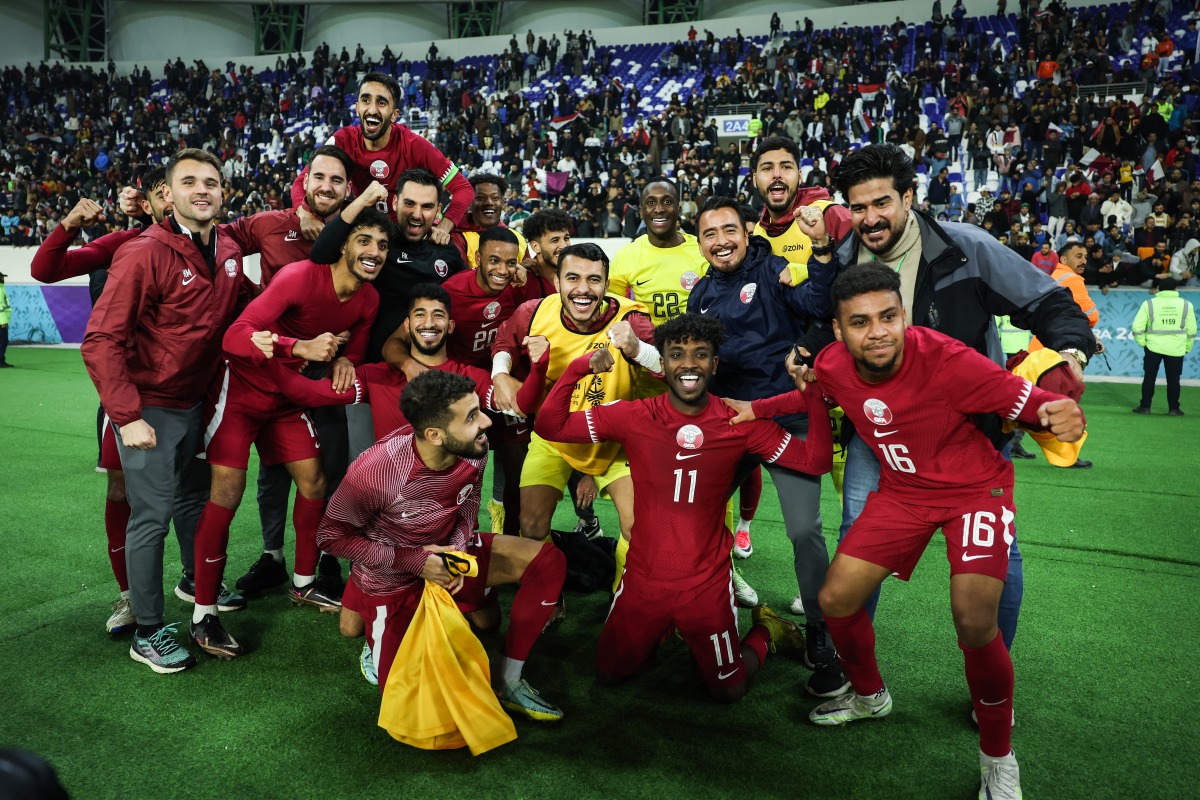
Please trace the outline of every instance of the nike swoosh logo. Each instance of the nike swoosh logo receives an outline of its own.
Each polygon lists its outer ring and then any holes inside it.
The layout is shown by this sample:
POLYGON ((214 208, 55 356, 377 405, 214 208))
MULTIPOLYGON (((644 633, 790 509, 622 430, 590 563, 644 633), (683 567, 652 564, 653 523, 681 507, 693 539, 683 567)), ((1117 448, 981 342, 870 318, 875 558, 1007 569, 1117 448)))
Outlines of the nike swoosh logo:
POLYGON ((214 559, 212 558, 205 558, 206 563, 216 563, 225 559, 225 555, 214 559))
POLYGON ((547 602, 545 601, 541 601, 540 605, 545 606, 555 606, 557 603, 554 601, 547 602))
POLYGON ((698 310, 701 314, 705 314, 710 306, 708 307, 702 307, 698 310))
POLYGON ((640 281, 636 281, 634 285, 637 286, 641 286, 649 282, 650 279, 645 279, 640 281))
POLYGON ((873 431, 875 438, 882 438, 898 433, 898 430, 881 432, 877 429, 873 431))
POLYGON ((420 512, 409 512, 405 511, 407 512, 402 512, 401 517, 403 519, 409 518, 419 513, 420 512))
POLYGON ((110 553, 114 553, 114 554, 121 551, 125 549, 124 545, 123 547, 112 549, 110 549, 110 553))
POLYGON ((194 280, 196 276, 194 275, 189 278, 183 279, 182 281, 182 285, 185 286, 187 285, 194 280))
POLYGON ((686 455, 682 453, 676 453, 676 460, 685 460, 696 457, 700 456, 702 454, 698 453, 690 454, 686 455))
POLYGON ((1006 702, 1007 702, 1007 698, 994 702, 989 702, 982 700, 980 700, 981 705, 990 706, 997 706, 1001 705, 1006 702))
POLYGON ((297 241, 299 237, 292 233, 290 233, 285 236, 285 242, 290 242, 297 241))
POLYGON ((497 320, 492 320, 494 321, 486 322, 481 324, 481 329, 486 329, 491 326, 498 324, 501 321, 497 320))
POLYGON ((739 669, 735 669, 727 673, 721 673, 719 672, 717 676, 718 680, 723 680, 727 679, 732 676, 738 672, 740 668, 739 669))
POLYGON ((991 557, 991 554, 986 554, 970 556, 966 554, 962 554, 962 562, 967 562, 984 558, 988 558, 991 557))

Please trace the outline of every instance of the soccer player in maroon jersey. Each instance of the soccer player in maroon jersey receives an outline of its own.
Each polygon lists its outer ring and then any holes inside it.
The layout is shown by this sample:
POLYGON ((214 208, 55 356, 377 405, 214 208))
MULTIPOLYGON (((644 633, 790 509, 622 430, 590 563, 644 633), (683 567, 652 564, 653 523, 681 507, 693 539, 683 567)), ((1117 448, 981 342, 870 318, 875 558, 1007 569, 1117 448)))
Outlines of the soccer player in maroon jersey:
POLYGON ((773 464, 818 476, 829 470, 832 460, 832 436, 828 415, 821 399, 808 394, 810 425, 807 442, 793 436, 770 420, 757 421, 753 429, 728 424, 735 412, 708 393, 708 382, 718 366, 717 350, 723 338, 720 320, 685 313, 655 328, 655 344, 661 354, 668 392, 650 399, 624 400, 569 414, 571 394, 577 381, 590 374, 610 371, 615 360, 608 348, 574 359, 551 390, 536 419, 535 432, 551 441, 584 443, 619 440, 629 461, 634 490, 634 531, 622 577, 601 635, 596 664, 598 680, 608 685, 649 668, 658 645, 676 628, 690 649, 712 696, 726 702, 740 699, 765 660, 767 649, 783 642, 803 651, 803 637, 796 626, 762 606, 754 608, 754 625, 739 645, 730 553, 734 538, 725 523, 725 508, 739 463, 746 455, 756 455, 773 464))
POLYGON ((307 361, 331 362, 341 344, 347 344, 345 356, 333 364, 334 388, 347 388, 353 384, 353 364, 362 362, 369 330, 378 307, 378 297, 370 284, 383 266, 388 246, 389 220, 371 207, 359 214, 344 245, 342 256, 332 267, 304 261, 287 266, 243 312, 225 334, 223 344, 228 359, 205 435, 206 456, 212 471, 211 492, 196 532, 196 602, 191 629, 192 637, 203 650, 217 657, 231 658, 241 654, 241 646, 225 630, 218 617, 216 599, 225 562, 229 528, 244 491, 250 444, 254 443, 264 464, 284 463, 298 488, 292 518, 296 533, 296 553, 290 597, 294 603, 310 605, 335 614, 340 603, 322 593, 314 583, 317 563, 316 529, 324 509, 326 482, 318 455, 316 434, 306 414, 280 393, 261 367, 269 354, 300 370, 307 361))
MULTIPOLYGON (((1013 667, 998 627, 998 608, 1007 570, 1015 514, 1012 467, 972 421, 972 415, 990 413, 1049 429, 1062 441, 1078 441, 1084 429, 1083 415, 1074 400, 1044 391, 1000 367, 968 346, 931 329, 907 327, 898 272, 883 264, 867 264, 842 273, 832 286, 837 342, 823 350, 813 365, 818 387, 830 401, 841 406, 865 441, 873 441, 882 468, 879 485, 839 546, 818 597, 852 692, 816 707, 809 718, 819 726, 887 716, 893 703, 876 664, 874 627, 864 607, 867 599, 890 573, 907 581, 936 529, 942 528, 950 564, 951 607, 980 734, 981 798, 1020 798, 1019 771, 1011 746, 1013 667)), ((754 416, 779 414, 778 397, 752 403, 754 416)), ((792 363, 788 366, 800 384, 806 371, 792 363)))
MULTIPOLYGON (((338 146, 349 154, 355 165, 350 177, 351 187, 360 195, 372 181, 380 181, 392 194, 376 207, 395 218, 395 194, 398 175, 414 167, 427 169, 437 177, 438 182, 452 197, 444 215, 431 232, 433 242, 444 245, 450 243, 450 232, 466 213, 475 194, 471 184, 433 144, 396 121, 399 113, 400 89, 394 78, 381 72, 370 72, 360 82, 355 108, 361 124, 340 129, 325 143, 338 146)), ((306 168, 292 185, 293 206, 298 206, 303 236, 314 240, 324 225, 315 215, 301 206, 304 196, 303 184, 306 168)))
POLYGON ((566 558, 554 545, 516 537, 475 532, 488 449, 485 432, 489 424, 469 377, 431 369, 413 379, 403 391, 400 410, 413 425, 394 432, 361 455, 331 499, 317 538, 322 549, 353 562, 344 602, 367 619, 367 633, 381 689, 422 594, 424 580, 446 587, 478 630, 495 630, 501 620, 493 586, 520 583, 512 603, 501 657, 493 664, 492 685, 505 708, 538 721, 558 721, 563 712, 541 698, 522 676, 524 663, 555 607, 566 573, 566 558), (461 549, 478 557, 479 573, 477 577, 453 577, 438 554, 461 549))
MULTIPOLYGON (((476 234, 475 268, 452 276, 444 285, 453 302, 455 328, 448 341, 450 358, 487 370, 491 367, 491 344, 501 324, 508 319, 524 301, 543 296, 539 283, 526 280, 517 286, 514 280, 520 268, 520 243, 513 231, 494 225, 476 234)), ((495 498, 501 498, 503 511, 501 530, 493 524, 493 531, 519 535, 520 502, 519 477, 529 439, 529 424, 524 418, 509 414, 491 412, 493 425, 489 430, 489 438, 499 462, 493 473, 493 501, 489 503, 489 512, 496 521, 495 498)))

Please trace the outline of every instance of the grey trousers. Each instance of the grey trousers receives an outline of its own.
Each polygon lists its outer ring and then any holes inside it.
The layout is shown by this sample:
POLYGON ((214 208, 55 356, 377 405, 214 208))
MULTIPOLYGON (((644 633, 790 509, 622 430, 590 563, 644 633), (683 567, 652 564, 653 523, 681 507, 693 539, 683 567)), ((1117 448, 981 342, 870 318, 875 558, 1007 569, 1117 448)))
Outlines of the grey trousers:
POLYGON ((169 525, 173 518, 185 573, 194 574, 194 545, 195 529, 208 496, 210 472, 207 462, 196 457, 203 430, 200 404, 188 410, 143 407, 142 418, 155 430, 156 447, 147 451, 125 448, 118 432, 117 440, 131 513, 126 535, 126 557, 132 604, 138 623, 142 625, 162 624, 164 611, 163 570, 164 545, 169 525))
MULTIPOLYGON (((788 538, 792 542, 794 567, 799 590, 809 623, 823 623, 818 598, 819 590, 823 584, 830 560, 822 528, 820 509, 820 479, 772 465, 762 464, 769 474, 776 489, 788 538)), ((739 467, 732 485, 731 494, 738 488, 752 469, 761 462, 747 459, 739 467)), ((807 418, 786 426, 788 432, 804 441, 807 437, 807 418)))
MULTIPOLYGON (((808 624, 824 623, 817 596, 824 582, 829 563, 829 555, 822 528, 820 509, 821 479, 772 465, 764 465, 776 488, 788 538, 792 541, 795 573, 808 624)), ((803 440, 807 438, 808 420, 804 419, 786 426, 789 432, 803 440)))

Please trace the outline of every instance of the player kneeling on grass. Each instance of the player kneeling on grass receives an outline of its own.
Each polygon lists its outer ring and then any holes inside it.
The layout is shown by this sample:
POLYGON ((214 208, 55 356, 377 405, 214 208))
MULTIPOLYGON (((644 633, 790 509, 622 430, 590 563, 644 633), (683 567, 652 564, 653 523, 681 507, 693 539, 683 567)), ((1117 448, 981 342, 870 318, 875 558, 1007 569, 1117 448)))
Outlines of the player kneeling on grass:
MULTIPOLYGON (((950 565, 951 607, 980 733, 981 799, 1021 798, 1018 766, 1010 746, 1014 679, 1012 663, 996 623, 1006 571, 1014 518, 1013 469, 972 421, 972 415, 993 413, 1052 431, 1060 441, 1078 441, 1084 430, 1083 414, 1074 400, 1036 388, 956 340, 927 328, 907 327, 897 272, 888 266, 860 265, 839 276, 832 288, 837 342, 821 352, 814 365, 816 385, 829 401, 839 404, 861 434, 872 432, 882 469, 879 486, 840 544, 818 597, 852 692, 817 707, 809 716, 816 725, 835 725, 889 715, 893 703, 876 664, 874 628, 863 604, 890 573, 907 581, 936 529, 943 528, 950 565)), ((753 403, 747 418, 772 415, 800 409, 794 393, 753 403)), ((788 366, 800 388, 812 374, 792 361, 788 366)))
POLYGON ((794 623, 778 617, 765 606, 754 608, 754 624, 739 645, 730 553, 734 538, 725 523, 725 509, 739 461, 750 453, 783 467, 819 476, 831 468, 832 433, 823 400, 814 397, 808 442, 802 441, 769 420, 735 428, 728 423, 735 412, 707 392, 723 337, 720 320, 685 313, 655 329, 655 345, 661 354, 668 392, 651 399, 612 402, 580 412, 569 412, 571 395, 580 381, 613 368, 614 356, 607 348, 579 357, 569 365, 544 402, 535 422, 535 431, 546 440, 570 443, 621 442, 628 458, 634 490, 634 532, 624 570, 600 638, 597 662, 597 679, 608 686, 650 667, 659 643, 677 629, 693 654, 711 694, 720 701, 740 700, 771 649, 781 644, 802 651, 805 641, 794 623))
POLYGON ((397 429, 364 452, 352 465, 330 501, 316 538, 322 550, 353 563, 342 604, 362 615, 381 689, 387 685, 388 672, 423 594, 424 580, 446 587, 477 630, 493 630, 501 624, 494 586, 520 583, 513 600, 501 657, 493 667, 492 685, 504 708, 539 721, 557 721, 563 712, 541 698, 522 677, 523 664, 553 611, 566 575, 566 558, 553 544, 475 531, 489 446, 485 432, 490 423, 479 403, 474 382, 466 376, 432 369, 408 382, 399 404, 411 427, 397 429), (452 576, 438 553, 461 550, 479 559, 477 577, 452 576))

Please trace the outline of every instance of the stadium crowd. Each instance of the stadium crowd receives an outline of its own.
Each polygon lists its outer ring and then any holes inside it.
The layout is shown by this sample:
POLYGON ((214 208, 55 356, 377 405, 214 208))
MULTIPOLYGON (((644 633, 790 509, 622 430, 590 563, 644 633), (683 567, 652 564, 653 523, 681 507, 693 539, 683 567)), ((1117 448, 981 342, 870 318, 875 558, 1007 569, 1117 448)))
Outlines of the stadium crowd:
POLYGON ((384 49, 373 65, 360 44, 353 53, 320 45, 310 58, 293 54, 262 73, 244 65, 168 62, 157 76, 145 65, 124 73, 56 64, 9 66, 0 77, 0 93, 11 112, 2 132, 0 224, 5 241, 22 245, 39 243, 82 195, 108 205, 107 229, 127 224, 114 205, 119 189, 182 146, 202 146, 222 156, 230 186, 226 219, 291 205, 283 186, 329 133, 352 122, 350 89, 375 65, 398 77, 407 120, 414 114, 430 140, 466 172, 486 171, 506 178, 506 222, 550 203, 572 212, 579 237, 631 236, 637 229, 638 188, 665 168, 681 181, 685 230, 694 231, 695 213, 706 197, 728 194, 758 207, 743 167, 755 135, 787 134, 814 161, 805 183, 829 187, 839 159, 863 142, 885 140, 904 146, 929 177, 920 195, 935 213, 984 225, 1012 247, 1035 251, 1048 239, 1056 250, 1064 233, 1087 239, 1092 283, 1108 281, 1112 252, 1122 251, 1126 266, 1115 283, 1144 283, 1152 265, 1133 266, 1161 239, 1177 265, 1176 278, 1194 270, 1197 182, 1195 150, 1197 101, 1183 94, 1195 62, 1197 15, 1167 1, 1137 0, 1122 14, 1105 7, 1071 10, 1063 3, 1021 3, 1014 40, 987 34, 999 24, 968 18, 960 2, 946 16, 936 2, 929 23, 816 30, 807 18, 787 32, 776 18, 769 37, 718 36, 706 28, 663 48, 658 72, 643 86, 612 66, 617 47, 600 46, 590 31, 512 41, 493 62, 441 58, 436 43, 415 63, 384 49), (749 138, 721 146, 714 111, 727 104, 755 107, 749 138), (1151 87, 1141 104, 1097 96, 1078 87, 1111 81, 1140 81, 1151 87), (689 80, 657 114, 648 112, 641 100, 667 79, 689 80), (534 79, 551 82, 545 93, 529 91, 534 79), (592 79, 580 89, 567 86, 572 75, 592 79), (300 136, 286 133, 301 118, 309 123, 300 136), (1154 231, 1145 232, 1144 219, 1156 216, 1154 231))
POLYGON ((777 14, 765 41, 695 31, 662 52, 661 76, 699 76, 655 115, 610 70, 616 58, 588 32, 512 41, 487 75, 430 50, 419 66, 385 50, 376 72, 361 49, 279 60, 268 81, 247 67, 167 64, 161 93, 147 68, 126 76, 44 66, 5 70, 5 236, 38 247, 32 274, 43 281, 104 274, 81 352, 106 412, 102 461, 110 476, 104 518, 119 595, 106 629, 133 633, 130 657, 164 675, 197 665, 164 621, 163 552, 170 521, 182 544, 178 596, 193 604, 189 643, 221 660, 244 654, 221 615, 247 608, 247 597, 285 584, 292 603, 338 614, 343 634, 367 637, 360 663, 400 730, 412 719, 387 674, 407 657, 405 634, 434 585, 451 590, 476 631, 501 624, 493 585, 519 584, 490 680, 500 707, 536 721, 558 721, 564 713, 528 685, 522 670, 539 636, 564 613, 563 582, 600 556, 598 587, 613 581, 614 603, 598 640, 597 679, 607 686, 649 668, 656 646, 678 629, 714 698, 736 702, 777 646, 802 652, 817 726, 887 716, 893 705, 874 656, 877 587, 892 572, 907 578, 937 527, 951 548, 950 600, 980 738, 981 796, 1021 797, 1012 735, 1012 648, 1024 585, 1013 521, 1010 440, 1015 425, 1029 430, 1052 464, 1082 468, 1081 372, 1098 349, 1087 308, 1056 256, 1101 286, 1189 280, 1200 188, 1195 179, 1195 102, 1159 50, 1175 17, 1170 3, 1138 4, 1128 17, 1024 3, 1007 50, 956 8, 923 26, 817 31, 807 19, 786 34, 777 14), (801 627, 763 607, 731 562, 754 554, 749 531, 762 486, 759 464, 772 476, 793 553, 801 627), (251 443, 258 449, 263 555, 230 589, 223 581, 230 531, 246 488, 251 443), (830 471, 843 502, 842 543, 830 561, 819 516, 822 473, 830 471), (1094 100, 1076 86, 1112 77, 1155 81, 1142 105, 1094 100), (1007 372, 993 316, 1031 330, 1041 349, 1007 372), (1156 61, 1127 65, 1109 55, 1131 17, 1141 18, 1156 61), (720 104, 753 105, 747 137, 722 145, 713 121, 720 104), (519 90, 546 69, 595 79, 580 95, 556 72, 538 103, 519 90), (549 522, 564 496, 580 516, 572 539, 554 538, 549 522), (620 530, 606 540, 590 508, 599 496, 613 500, 620 530), (614 256, 571 238, 640 235, 614 256), (290 574, 282 550, 290 484, 296 550, 290 574), (242 275, 239 257, 258 251, 264 267, 258 286, 242 275), (843 398, 837 455, 824 401, 843 398), (734 602, 753 609, 751 629, 740 640, 734 602), (496 451, 490 502, 481 486, 489 448, 496 451), (486 502, 493 533, 474 530, 486 502), (421 137, 396 120, 429 123, 421 137), (370 420, 346 408, 368 401, 370 420), (353 564, 343 585, 338 557, 353 564))

